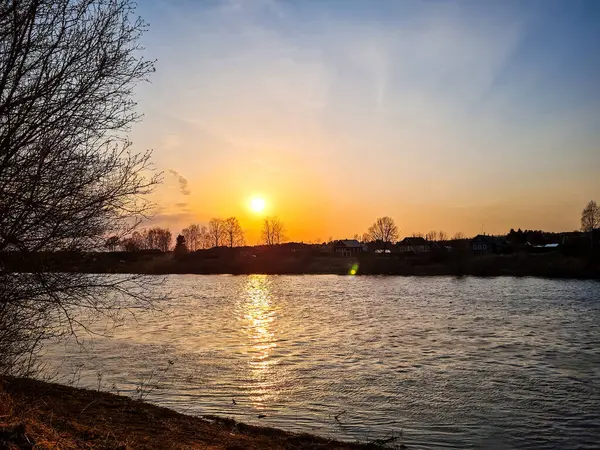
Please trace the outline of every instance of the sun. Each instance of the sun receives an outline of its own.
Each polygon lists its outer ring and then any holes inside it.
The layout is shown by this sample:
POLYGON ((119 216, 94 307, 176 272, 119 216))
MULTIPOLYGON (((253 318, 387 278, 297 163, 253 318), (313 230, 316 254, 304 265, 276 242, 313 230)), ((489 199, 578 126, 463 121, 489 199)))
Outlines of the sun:
POLYGON ((260 197, 253 197, 250 201, 250 208, 253 212, 258 214, 263 212, 265 208, 266 204, 264 198, 260 197))

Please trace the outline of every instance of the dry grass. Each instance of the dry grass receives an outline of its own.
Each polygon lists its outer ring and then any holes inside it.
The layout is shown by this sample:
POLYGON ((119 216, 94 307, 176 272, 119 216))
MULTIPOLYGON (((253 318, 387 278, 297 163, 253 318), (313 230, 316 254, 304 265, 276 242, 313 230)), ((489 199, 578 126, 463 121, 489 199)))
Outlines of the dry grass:
POLYGON ((336 442, 309 435, 300 435, 269 428, 256 427, 221 419, 210 420, 181 414, 174 411, 115 395, 80 389, 28 379, 0 379, 0 449, 64 450, 77 449, 104 450, 157 449, 176 450, 180 449, 223 450, 256 449, 353 449, 382 448, 373 444, 369 445, 336 442))

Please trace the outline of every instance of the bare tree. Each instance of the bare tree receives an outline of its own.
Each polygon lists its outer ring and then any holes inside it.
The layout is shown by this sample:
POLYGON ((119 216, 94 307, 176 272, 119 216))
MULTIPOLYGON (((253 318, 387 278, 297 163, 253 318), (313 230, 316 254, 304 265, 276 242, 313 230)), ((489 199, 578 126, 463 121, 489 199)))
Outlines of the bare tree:
POLYGON ((158 245, 159 250, 166 252, 170 250, 171 246, 172 238, 172 234, 170 230, 168 229, 162 229, 162 230, 159 236, 158 245))
POLYGON ((209 221, 207 233, 212 247, 217 247, 223 245, 225 238, 225 227, 224 220, 219 218, 214 218, 209 221))
POLYGON ((412 238, 413 237, 423 238, 424 236, 422 232, 415 232, 412 234, 412 238))
POLYGON ((446 232, 444 231, 439 231, 438 234, 438 240, 441 242, 445 242, 448 240, 448 236, 446 232))
POLYGON ((111 236, 106 240, 105 245, 105 246, 108 250, 108 251, 112 252, 116 251, 116 250, 119 245, 120 241, 118 236, 111 236))
POLYGON ((85 323, 83 310, 98 312, 114 316, 125 306, 147 305, 149 282, 137 283, 135 277, 42 271, 44 264, 29 264, 27 273, 18 273, 7 253, 21 255, 21 260, 43 259, 45 252, 57 250, 101 250, 108 236, 124 237, 137 226, 150 205, 145 196, 159 180, 152 170, 149 153, 135 154, 125 136, 131 124, 138 119, 133 98, 134 87, 154 70, 153 63, 142 58, 138 42, 147 25, 136 17, 133 0, 32 0, 0 2, 0 258, 0 356, 10 369, 36 348, 43 338, 73 332, 85 323))
POLYGON ((276 217, 269 217, 264 219, 263 225, 261 233, 262 241, 267 245, 277 245, 281 243, 285 240, 285 229, 283 223, 276 217))
POLYGON ((165 252, 169 251, 171 244, 172 238, 172 234, 170 230, 158 227, 148 230, 147 235, 147 249, 156 249, 165 252))
POLYGON ((466 238, 464 234, 465 233, 460 232, 456 232, 453 237, 452 240, 462 240, 466 238))
POLYGON ((182 230, 182 234, 185 240, 187 249, 190 251, 195 251, 203 248, 202 243, 202 237, 200 225, 192 224, 182 230))
POLYGON ((425 235, 425 239, 429 241, 436 241, 438 236, 437 231, 430 231, 425 235))
POLYGON ((593 234, 595 229, 600 228, 600 209, 595 201, 590 201, 586 206, 582 212, 581 219, 581 225, 582 231, 590 233, 591 248, 593 248, 594 240, 593 234))
MULTIPOLYGON (((213 236, 211 236, 206 226, 201 226, 197 224, 192 224, 186 228, 182 230, 182 234, 185 238, 187 247, 189 251, 193 251, 210 248, 214 246, 215 240, 213 236)), ((219 245, 222 239, 219 238, 219 245)))
POLYGON ((122 247, 124 251, 132 252, 135 251, 139 251, 145 249, 146 244, 146 240, 145 235, 138 231, 134 231, 130 236, 125 238, 120 241, 122 247))
POLYGON ((235 217, 231 217, 223 220, 225 239, 226 243, 229 247, 240 246, 244 244, 244 234, 242 229, 237 218, 235 217))
POLYGON ((398 240, 398 228, 394 221, 391 217, 385 216, 377 219, 371 226, 368 230, 368 233, 372 241, 382 241, 384 245, 384 249, 391 243, 398 240))
POLYGON ((202 249, 206 249, 211 248, 212 244, 212 240, 210 235, 206 226, 202 226, 200 230, 200 237, 201 247, 202 249))
POLYGON ((159 238, 160 230, 159 228, 154 228, 147 230, 145 229, 141 231, 145 241, 142 248, 149 250, 153 250, 158 249, 158 242, 159 238))
POLYGON ((151 229, 143 231, 144 241, 143 248, 151 250, 159 250, 165 252, 169 250, 171 245, 172 235, 170 230, 158 227, 156 227, 151 229))

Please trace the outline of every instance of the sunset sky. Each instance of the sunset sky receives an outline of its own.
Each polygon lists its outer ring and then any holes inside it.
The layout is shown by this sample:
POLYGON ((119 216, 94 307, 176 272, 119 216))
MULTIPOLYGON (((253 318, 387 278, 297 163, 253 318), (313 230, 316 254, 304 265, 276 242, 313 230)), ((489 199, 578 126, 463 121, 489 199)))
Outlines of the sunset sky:
POLYGON ((151 25, 143 39, 146 57, 158 60, 151 82, 138 88, 139 109, 145 116, 130 134, 136 150, 154 149, 155 166, 164 172, 164 183, 155 194, 159 207, 153 221, 177 233, 191 222, 204 224, 212 217, 237 216, 246 230, 248 243, 256 243, 262 214, 280 216, 291 240, 318 241, 362 234, 378 216, 394 216, 402 236, 434 229, 453 233, 506 233, 512 226, 557 231, 578 229, 580 214, 587 201, 600 198, 600 1, 492 1, 488 2, 414 1, 234 0, 230 1, 144 0, 137 10, 151 25), (265 209, 260 215, 248 207, 254 197, 265 198, 265 209))

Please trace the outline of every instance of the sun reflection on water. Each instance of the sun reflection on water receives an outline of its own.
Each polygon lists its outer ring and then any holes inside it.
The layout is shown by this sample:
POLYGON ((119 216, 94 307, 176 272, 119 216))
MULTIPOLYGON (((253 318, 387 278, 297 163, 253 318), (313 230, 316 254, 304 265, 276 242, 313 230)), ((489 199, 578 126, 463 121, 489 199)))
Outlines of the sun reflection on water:
POLYGON ((273 401, 277 394, 274 383, 276 378, 272 370, 276 362, 271 356, 277 345, 275 330, 276 310, 272 304, 271 292, 269 288, 270 282, 269 277, 265 275, 250 275, 247 280, 243 291, 244 301, 243 307, 244 323, 243 329, 247 337, 250 374, 253 381, 253 387, 257 395, 254 399, 257 407, 263 406, 266 402, 273 401))

